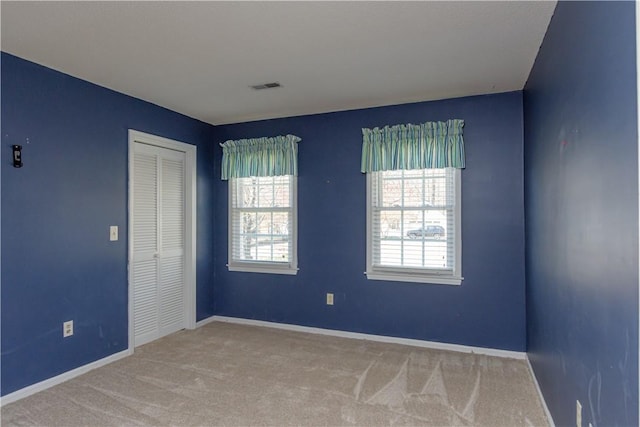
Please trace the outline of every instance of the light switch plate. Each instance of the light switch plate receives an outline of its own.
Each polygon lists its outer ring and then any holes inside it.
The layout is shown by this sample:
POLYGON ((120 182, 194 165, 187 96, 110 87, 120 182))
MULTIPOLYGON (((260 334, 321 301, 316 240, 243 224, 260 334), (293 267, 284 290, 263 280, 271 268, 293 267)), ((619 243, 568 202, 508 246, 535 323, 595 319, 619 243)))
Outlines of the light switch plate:
POLYGON ((118 226, 110 226, 110 241, 117 241, 118 239, 118 226))
POLYGON ((333 293, 327 293, 326 296, 326 304, 329 305, 333 305, 334 303, 334 297, 333 293))

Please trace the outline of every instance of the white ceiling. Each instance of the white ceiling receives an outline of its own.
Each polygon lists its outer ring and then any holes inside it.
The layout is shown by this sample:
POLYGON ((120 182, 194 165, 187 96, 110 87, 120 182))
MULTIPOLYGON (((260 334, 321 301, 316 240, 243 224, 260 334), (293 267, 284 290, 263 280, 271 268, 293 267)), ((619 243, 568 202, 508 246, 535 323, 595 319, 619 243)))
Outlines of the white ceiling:
POLYGON ((213 124, 220 124, 403 103, 518 90, 523 88, 556 5, 556 1, 464 2, 312 2, 160 2, 17 2, 1 1, 1 45, 3 51, 213 124), (280 81, 282 88, 254 91, 249 85, 280 81))

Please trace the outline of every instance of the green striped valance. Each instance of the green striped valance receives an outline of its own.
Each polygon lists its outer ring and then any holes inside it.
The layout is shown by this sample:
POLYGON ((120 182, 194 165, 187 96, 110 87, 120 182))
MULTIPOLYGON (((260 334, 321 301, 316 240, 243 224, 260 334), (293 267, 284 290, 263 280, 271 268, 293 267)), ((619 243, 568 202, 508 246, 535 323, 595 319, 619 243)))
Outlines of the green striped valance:
POLYGON ((257 176, 268 176, 297 175, 297 143, 302 139, 293 135, 235 140, 230 140, 220 144, 223 150, 222 165, 222 181, 231 178, 257 176))
POLYGON ((385 170, 440 168, 448 167, 465 168, 465 161, 462 129, 464 125, 464 120, 455 119, 444 122, 427 122, 419 125, 405 124, 372 129, 362 128, 363 140, 361 169, 362 173, 385 170))

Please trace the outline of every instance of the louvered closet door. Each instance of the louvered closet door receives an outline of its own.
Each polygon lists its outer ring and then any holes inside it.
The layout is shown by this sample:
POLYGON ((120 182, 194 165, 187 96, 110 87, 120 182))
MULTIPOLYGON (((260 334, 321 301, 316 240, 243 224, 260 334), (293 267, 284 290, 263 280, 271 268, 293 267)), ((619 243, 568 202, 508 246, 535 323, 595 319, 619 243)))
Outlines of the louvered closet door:
POLYGON ((184 249, 185 235, 185 153, 139 143, 134 144, 133 168, 133 231, 132 270, 134 341, 137 346, 184 328, 186 324, 185 313, 184 249))

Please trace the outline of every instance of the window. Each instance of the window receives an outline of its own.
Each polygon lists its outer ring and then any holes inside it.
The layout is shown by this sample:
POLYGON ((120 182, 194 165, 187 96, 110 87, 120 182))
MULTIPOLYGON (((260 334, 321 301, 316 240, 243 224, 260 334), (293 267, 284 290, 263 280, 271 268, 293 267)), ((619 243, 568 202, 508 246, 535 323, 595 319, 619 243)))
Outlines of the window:
POLYGON ((427 122, 416 125, 409 123, 370 129, 362 128, 363 138, 361 171, 367 175, 367 274, 368 279, 450 284, 460 285, 461 281, 461 213, 460 169, 465 168, 464 143, 462 133, 464 119, 451 119, 446 121, 427 122))
POLYGON ((265 137, 225 141, 221 146, 223 150, 221 172, 221 179, 229 181, 229 220, 228 267, 230 271, 239 271, 284 274, 297 274, 297 157, 299 137, 290 134, 285 136, 265 137))
POLYGON ((229 179, 229 271, 237 271, 288 274, 297 274, 297 226, 296 179, 293 175, 234 178, 229 179))
POLYGON ((371 172, 367 173, 367 275, 368 279, 404 281, 460 285, 461 281, 461 250, 460 169, 443 168, 436 169, 394 170, 371 172))

